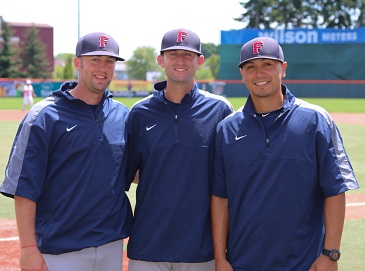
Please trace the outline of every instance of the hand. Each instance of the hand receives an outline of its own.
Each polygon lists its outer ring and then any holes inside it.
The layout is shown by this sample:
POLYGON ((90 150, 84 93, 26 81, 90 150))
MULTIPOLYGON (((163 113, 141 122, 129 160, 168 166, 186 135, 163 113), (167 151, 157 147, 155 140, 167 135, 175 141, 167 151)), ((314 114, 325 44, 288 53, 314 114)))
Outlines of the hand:
POLYGON ((338 263, 337 261, 333 261, 326 256, 324 255, 320 255, 315 261, 312 265, 310 269, 307 271, 338 271, 338 263))
POLYGON ((215 261, 215 271, 234 271, 233 268, 229 262, 225 259, 223 260, 215 261))
POLYGON ((42 255, 39 251, 37 247, 29 247, 21 249, 20 260, 20 265, 21 271, 49 271, 45 261, 42 255))

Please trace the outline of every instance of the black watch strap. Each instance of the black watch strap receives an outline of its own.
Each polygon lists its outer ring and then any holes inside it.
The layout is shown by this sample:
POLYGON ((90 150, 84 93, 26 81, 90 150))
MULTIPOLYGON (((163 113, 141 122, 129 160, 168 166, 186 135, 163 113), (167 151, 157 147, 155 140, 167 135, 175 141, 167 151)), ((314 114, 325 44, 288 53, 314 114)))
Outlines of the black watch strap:
POLYGON ((339 250, 335 249, 327 250, 329 249, 323 249, 322 254, 328 257, 333 261, 337 261, 341 258, 340 257, 341 254, 339 250))

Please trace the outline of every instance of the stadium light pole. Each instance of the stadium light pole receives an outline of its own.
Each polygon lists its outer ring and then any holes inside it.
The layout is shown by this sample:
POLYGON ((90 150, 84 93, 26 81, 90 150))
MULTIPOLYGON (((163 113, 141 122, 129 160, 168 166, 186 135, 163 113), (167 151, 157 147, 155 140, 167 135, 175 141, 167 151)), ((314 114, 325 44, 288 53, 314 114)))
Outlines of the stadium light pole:
MULTIPOLYGON (((78 36, 77 40, 81 39, 80 38, 80 0, 78 0, 78 36)), ((76 69, 75 74, 76 74, 76 78, 78 78, 78 72, 76 69)))
POLYGON ((80 38, 80 0, 78 0, 78 41, 80 38))

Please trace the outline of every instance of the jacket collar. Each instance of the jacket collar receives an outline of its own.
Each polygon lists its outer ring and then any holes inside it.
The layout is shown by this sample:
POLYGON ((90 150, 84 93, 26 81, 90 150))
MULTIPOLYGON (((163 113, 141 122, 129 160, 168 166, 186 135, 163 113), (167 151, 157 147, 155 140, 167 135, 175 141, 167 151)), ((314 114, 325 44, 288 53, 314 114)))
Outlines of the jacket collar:
MULTIPOLYGON (((290 109, 294 106, 294 103, 296 98, 295 97, 284 84, 281 85, 283 96, 284 94, 283 111, 284 112, 290 109)), ((245 111, 253 115, 255 114, 255 112, 253 104, 251 97, 251 95, 249 95, 245 104, 243 108, 243 111, 245 111)))
MULTIPOLYGON (((76 87, 78 82, 76 81, 67 81, 63 83, 62 82, 61 88, 57 90, 51 94, 60 97, 65 97, 71 100, 74 99, 71 95, 68 94, 68 92, 76 87)), ((112 98, 113 96, 113 95, 109 90, 108 88, 107 88, 104 93, 103 97, 101 101, 103 101, 108 98, 112 98)))
MULTIPOLYGON (((159 82, 154 85, 153 96, 154 97, 163 100, 164 98, 164 90, 166 89, 167 85, 167 81, 161 81, 163 82, 159 82)), ((199 93, 199 91, 198 84, 195 82, 193 87, 191 91, 187 94, 184 97, 182 101, 195 99, 199 93)))

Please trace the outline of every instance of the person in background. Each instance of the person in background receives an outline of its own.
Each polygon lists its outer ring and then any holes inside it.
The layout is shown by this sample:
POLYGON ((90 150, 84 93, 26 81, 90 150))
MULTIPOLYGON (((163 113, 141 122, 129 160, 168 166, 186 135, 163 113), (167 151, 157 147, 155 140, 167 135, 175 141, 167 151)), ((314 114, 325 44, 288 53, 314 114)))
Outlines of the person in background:
POLYGON ((165 71, 167 81, 156 83, 152 94, 133 105, 127 120, 127 146, 128 152, 127 167, 128 182, 132 182, 137 172, 140 174, 136 192, 135 216, 127 249, 129 260, 129 271, 164 270, 191 271, 213 271, 214 267, 210 213, 210 185, 213 172, 213 160, 214 140, 216 125, 233 111, 232 105, 224 98, 199 89, 195 79, 196 72, 204 61, 199 36, 191 30, 180 28, 169 31, 163 36, 160 54, 157 58, 157 62, 165 71))
POLYGON ((125 105, 112 99, 112 95, 108 88, 114 74, 116 61, 125 61, 119 55, 119 44, 109 35, 102 32, 94 32, 81 37, 77 43, 74 65, 78 73, 78 81, 64 82, 59 90, 55 91, 47 98, 34 105, 22 121, 17 132, 6 169, 5 178, 0 188, 0 192, 5 196, 14 197, 16 217, 21 249, 20 266, 22 270, 78 271, 83 270, 120 271, 122 267, 123 238, 128 237, 132 221, 132 210, 125 191, 125 120, 129 110, 125 105))
POLYGON ((249 91, 249 95, 243 107, 218 125, 217 130, 211 212, 216 265, 216 271, 245 270, 265 271, 322 270, 338 270, 338 261, 340 257, 340 243, 343 229, 345 213, 345 191, 359 187, 343 144, 339 130, 329 114, 323 108, 296 98, 282 82, 286 74, 287 65, 281 46, 272 38, 260 37, 249 41, 242 46, 239 66, 242 79, 249 91))
POLYGON ((132 86, 133 87, 132 83, 129 81, 127 85, 127 94, 128 98, 135 96, 133 94, 132 86))
POLYGON ((22 109, 23 111, 25 110, 27 105, 29 104, 30 108, 32 107, 34 103, 33 99, 35 96, 34 90, 32 85, 32 81, 29 79, 27 79, 23 88, 22 97, 23 95, 23 105, 22 109))

